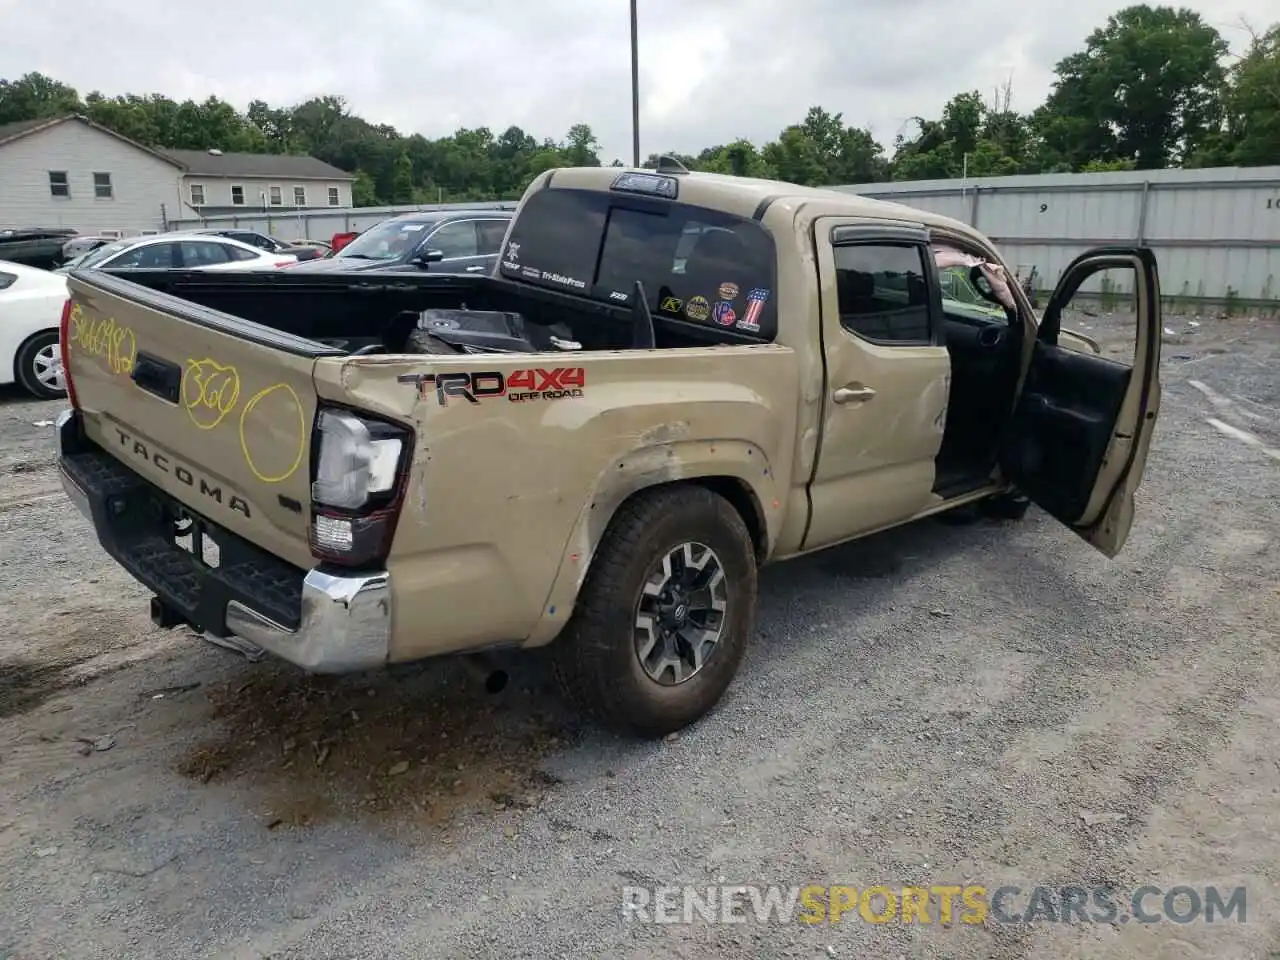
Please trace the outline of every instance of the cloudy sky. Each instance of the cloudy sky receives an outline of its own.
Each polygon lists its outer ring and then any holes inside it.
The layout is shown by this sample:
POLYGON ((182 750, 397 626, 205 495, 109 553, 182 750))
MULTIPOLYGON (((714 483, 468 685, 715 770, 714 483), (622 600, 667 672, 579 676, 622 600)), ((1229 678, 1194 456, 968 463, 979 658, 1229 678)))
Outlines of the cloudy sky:
MULTIPOLYGON (((284 106, 324 92, 343 95, 356 113, 405 131, 440 137, 461 126, 490 126, 496 133, 515 123, 537 137, 561 137, 572 123, 588 122, 602 142, 604 160, 630 157, 629 9, 627 0, 222 0, 214 4, 180 0, 0 0, 0 75, 11 78, 35 69, 90 93, 161 92, 177 99, 219 96, 242 108, 254 98, 284 106)), ((643 154, 673 149, 688 153, 742 136, 761 144, 816 103, 870 129, 887 147, 913 115, 933 116, 953 93, 967 88, 989 92, 1011 78, 1016 108, 1030 109, 1047 94, 1055 61, 1081 47, 1084 37, 1123 4, 1112 0, 970 0, 639 0, 643 154)), ((1259 27, 1280 19, 1280 0, 1182 0, 1216 26, 1236 50, 1248 42, 1240 18, 1259 27)))

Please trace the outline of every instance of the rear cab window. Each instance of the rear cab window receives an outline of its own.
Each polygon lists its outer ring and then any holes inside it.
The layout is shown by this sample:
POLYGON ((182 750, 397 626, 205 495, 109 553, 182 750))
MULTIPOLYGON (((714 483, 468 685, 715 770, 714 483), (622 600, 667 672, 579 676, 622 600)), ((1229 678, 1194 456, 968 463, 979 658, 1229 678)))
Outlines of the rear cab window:
POLYGON ((529 197, 515 222, 500 260, 499 273, 506 278, 572 293, 621 306, 630 306, 635 281, 640 280, 655 321, 697 327, 736 339, 772 340, 776 333, 775 277, 776 251, 772 237, 759 223, 726 213, 662 198, 614 191, 606 192, 551 186, 529 197))

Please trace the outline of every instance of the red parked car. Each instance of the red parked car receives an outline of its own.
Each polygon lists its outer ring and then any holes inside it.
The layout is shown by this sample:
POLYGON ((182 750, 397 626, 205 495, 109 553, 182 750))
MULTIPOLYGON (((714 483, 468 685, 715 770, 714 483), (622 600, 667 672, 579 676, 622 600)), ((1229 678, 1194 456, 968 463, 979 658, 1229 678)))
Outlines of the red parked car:
POLYGON ((345 232, 334 234, 331 239, 331 249, 334 254, 360 235, 359 232, 345 232))

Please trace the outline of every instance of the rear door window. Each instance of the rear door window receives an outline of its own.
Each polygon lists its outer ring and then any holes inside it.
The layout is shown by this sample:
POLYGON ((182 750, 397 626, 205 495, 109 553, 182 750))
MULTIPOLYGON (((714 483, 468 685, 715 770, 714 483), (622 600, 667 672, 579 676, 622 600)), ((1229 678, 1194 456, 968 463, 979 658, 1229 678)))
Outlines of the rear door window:
POLYGON ((435 231, 425 243, 425 250, 437 250, 443 253, 445 260, 458 259, 477 256, 476 222, 468 220, 445 224, 435 231))
POLYGON ((874 342, 919 344, 930 342, 930 306, 924 250, 917 246, 901 244, 858 244, 835 246, 834 251, 841 325, 851 332, 874 342))
POLYGON ((771 339, 776 329, 774 297, 775 250, 771 236, 756 222, 688 204, 580 190, 547 188, 529 198, 514 225, 499 266, 502 274, 510 278, 577 293, 625 306, 630 303, 635 281, 640 280, 654 316, 771 339))
POLYGON ((227 245, 211 241, 183 241, 181 248, 183 266, 193 267, 208 266, 229 262, 230 258, 227 252, 231 248, 227 245))
POLYGON ((119 268, 167 269, 175 266, 175 244, 167 242, 142 245, 134 248, 101 265, 110 269, 119 268))
POLYGON ((498 254, 510 220, 482 220, 477 223, 478 237, 478 253, 482 256, 493 256, 498 254))

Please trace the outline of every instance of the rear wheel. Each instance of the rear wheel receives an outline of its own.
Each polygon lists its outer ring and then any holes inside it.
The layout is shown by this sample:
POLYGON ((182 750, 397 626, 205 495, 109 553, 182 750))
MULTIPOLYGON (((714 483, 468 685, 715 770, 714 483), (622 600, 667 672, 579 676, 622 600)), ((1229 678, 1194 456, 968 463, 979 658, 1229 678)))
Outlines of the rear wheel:
POLYGON ((693 484, 645 491, 623 505, 605 533, 581 591, 574 616, 556 644, 555 669, 568 697, 604 724, 628 734, 655 738, 679 730, 703 716, 718 703, 739 668, 754 622, 757 576, 753 545, 746 526, 734 507, 715 493, 693 484))
POLYGON ((58 335, 56 331, 46 331, 35 335, 21 345, 15 358, 15 378, 25 390, 43 400, 58 399, 67 396, 58 335))

